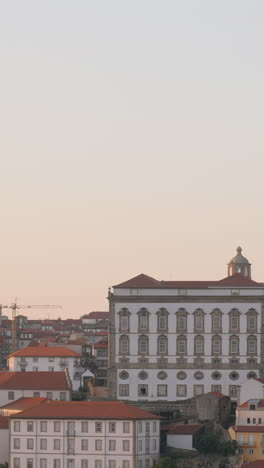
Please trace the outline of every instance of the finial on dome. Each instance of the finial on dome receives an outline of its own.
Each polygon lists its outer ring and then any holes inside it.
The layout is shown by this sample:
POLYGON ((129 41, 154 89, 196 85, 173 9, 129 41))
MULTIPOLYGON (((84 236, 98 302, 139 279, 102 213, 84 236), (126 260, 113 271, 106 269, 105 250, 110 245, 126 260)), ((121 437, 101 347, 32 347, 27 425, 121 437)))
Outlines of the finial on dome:
POLYGON ((232 258, 228 264, 228 276, 231 276, 237 273, 238 273, 246 277, 251 278, 251 265, 249 261, 242 255, 242 249, 239 245, 236 250, 237 252, 236 256, 232 258))
POLYGON ((239 245, 236 250, 238 253, 239 255, 240 253, 241 255, 242 249, 239 245))

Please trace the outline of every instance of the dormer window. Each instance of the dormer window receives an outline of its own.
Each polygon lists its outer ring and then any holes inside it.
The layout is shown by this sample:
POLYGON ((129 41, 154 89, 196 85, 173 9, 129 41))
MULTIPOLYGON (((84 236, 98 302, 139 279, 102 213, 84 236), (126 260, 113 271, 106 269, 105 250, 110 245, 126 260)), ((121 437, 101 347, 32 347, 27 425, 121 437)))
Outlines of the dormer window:
POLYGON ((251 410, 255 410, 256 408, 255 404, 250 404, 249 410, 250 409, 251 410))

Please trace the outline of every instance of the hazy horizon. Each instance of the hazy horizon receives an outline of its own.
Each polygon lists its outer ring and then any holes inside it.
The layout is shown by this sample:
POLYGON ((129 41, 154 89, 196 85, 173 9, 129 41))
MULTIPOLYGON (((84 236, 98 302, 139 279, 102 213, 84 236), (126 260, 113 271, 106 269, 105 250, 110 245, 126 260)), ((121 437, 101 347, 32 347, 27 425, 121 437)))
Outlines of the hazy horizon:
POLYGON ((235 255, 238 244, 252 264, 252 279, 264 282, 263 223, 263 153, 264 3, 259 0, 221 0, 158 1, 154 0, 113 1, 16 0, 0 4, 1 95, 0 190, 1 214, 1 304, 8 304, 18 297, 18 302, 25 304, 61 304, 64 310, 20 311, 32 318, 44 316, 78 317, 93 310, 108 310, 107 288, 142 273, 161 279, 190 280, 214 280, 227 276, 227 262, 235 255))

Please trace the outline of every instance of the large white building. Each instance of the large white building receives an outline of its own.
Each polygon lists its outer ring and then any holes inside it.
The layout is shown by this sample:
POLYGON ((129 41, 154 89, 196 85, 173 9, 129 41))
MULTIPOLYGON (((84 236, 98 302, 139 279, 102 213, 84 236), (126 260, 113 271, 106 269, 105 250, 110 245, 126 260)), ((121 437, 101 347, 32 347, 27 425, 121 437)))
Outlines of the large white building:
POLYGON ((120 402, 64 402, 46 401, 33 408, 18 413, 10 417, 10 468, 89 468, 131 468, 151 468, 153 464, 159 457, 159 442, 160 436, 159 417, 130 405, 120 402))
POLYGON ((53 347, 43 344, 39 346, 32 346, 16 351, 8 356, 8 365, 9 371, 18 372, 18 371, 39 372, 58 372, 67 369, 69 377, 71 381, 73 390, 78 390, 81 382, 81 375, 84 370, 82 367, 82 355, 65 347, 53 347))
POLYGON ((236 256, 228 263, 228 276, 220 281, 159 281, 143 274, 115 286, 109 293, 110 314, 109 359, 108 384, 112 398, 136 401, 173 401, 187 398, 206 392, 220 392, 236 399, 239 386, 249 378, 264 376, 264 344, 261 327, 264 322, 264 284, 251 280, 251 265, 243 255, 239 246, 236 256))

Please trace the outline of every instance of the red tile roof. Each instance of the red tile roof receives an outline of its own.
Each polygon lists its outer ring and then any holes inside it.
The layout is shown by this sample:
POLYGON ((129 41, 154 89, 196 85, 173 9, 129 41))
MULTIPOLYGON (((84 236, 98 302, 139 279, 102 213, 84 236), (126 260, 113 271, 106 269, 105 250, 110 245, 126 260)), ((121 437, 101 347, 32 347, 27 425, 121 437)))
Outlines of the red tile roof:
POLYGON ((153 278, 144 274, 141 274, 129 280, 114 286, 114 288, 145 288, 149 289, 153 288, 157 289, 182 288, 191 288, 195 289, 197 288, 224 287, 263 287, 263 283, 258 283, 237 273, 235 275, 225 278, 219 281, 160 281, 153 278))
POLYGON ((264 379, 260 378, 257 378, 253 380, 256 380, 261 383, 264 384, 264 379))
POLYGON ((249 433, 264 433, 264 426, 262 425, 255 425, 249 426, 251 425, 246 425, 244 426, 231 426, 232 428, 235 432, 249 433))
POLYGON ((81 318, 90 319, 97 319, 99 320, 104 319, 108 319, 110 315, 110 313, 105 311, 94 311, 87 314, 86 314, 81 318))
POLYGON ((51 419, 112 419, 116 420, 121 419, 131 420, 144 419, 160 419, 160 417, 152 414, 136 407, 122 402, 112 401, 55 401, 49 400, 44 402, 38 406, 27 410, 15 415, 14 417, 26 419, 29 418, 36 419, 40 418, 51 419))
POLYGON ((260 408, 264 407, 264 399, 256 399, 258 398, 254 399, 253 398, 251 399, 250 399, 245 402, 238 407, 239 408, 245 407, 249 407, 251 405, 249 404, 254 404, 259 408, 260 408))
POLYGON ((35 356, 40 357, 81 357, 82 355, 65 347, 53 347, 49 346, 49 347, 44 343, 42 343, 41 346, 34 346, 25 348, 17 351, 9 355, 8 358, 11 357, 21 357, 19 356, 27 357, 31 357, 35 356))
POLYGON ((0 429, 8 429, 9 425, 9 418, 4 416, 1 416, 0 414, 0 429))
POLYGON ((69 385, 66 376, 65 372, 19 372, 0 372, 0 390, 45 390, 49 391, 62 390, 69 390, 69 385))
POLYGON ((174 425, 166 427, 170 430, 169 431, 168 434, 179 435, 192 435, 203 427, 203 424, 181 424, 177 425, 174 425))
POLYGON ((37 406, 45 401, 49 400, 48 399, 39 397, 40 398, 32 397, 23 397, 19 399, 1 407, 1 411, 3 409, 17 410, 21 411, 32 408, 32 407, 37 406))
POLYGON ((257 460, 252 462, 246 463, 241 465, 241 468, 264 468, 264 460, 257 460))
POLYGON ((228 396, 218 392, 208 392, 209 394, 217 398, 229 398, 228 396))

